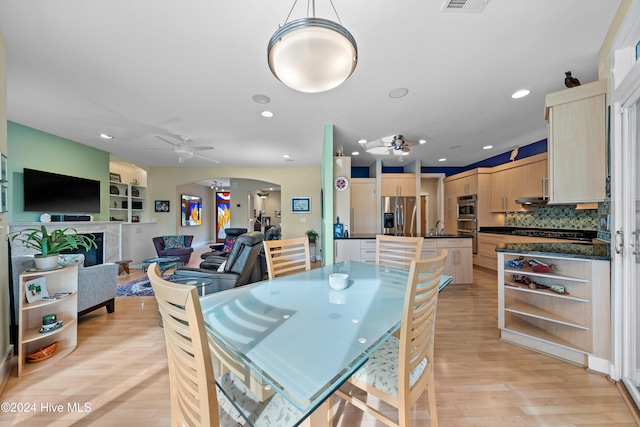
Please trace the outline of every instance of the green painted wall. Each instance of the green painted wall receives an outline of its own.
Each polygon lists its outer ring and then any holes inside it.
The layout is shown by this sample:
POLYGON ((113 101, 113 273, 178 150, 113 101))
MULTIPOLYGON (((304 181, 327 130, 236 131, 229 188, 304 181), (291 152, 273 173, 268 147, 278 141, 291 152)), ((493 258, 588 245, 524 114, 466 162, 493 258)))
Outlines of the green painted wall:
MULTIPOLYGON (((23 168, 28 168, 101 181, 101 214, 93 214, 95 221, 108 221, 109 195, 108 182, 110 157, 109 153, 12 122, 8 122, 7 134, 9 159, 9 221, 13 222, 24 221, 38 221, 42 212, 24 212, 23 207, 23 168)), ((58 212, 46 212, 54 215, 58 212)))
POLYGON ((333 146, 333 125, 328 124, 324 126, 324 138, 322 156, 322 168, 321 173, 323 197, 323 205, 321 233, 322 259, 323 265, 330 265, 334 263, 333 215, 334 210, 333 185, 333 159, 334 155, 333 146))

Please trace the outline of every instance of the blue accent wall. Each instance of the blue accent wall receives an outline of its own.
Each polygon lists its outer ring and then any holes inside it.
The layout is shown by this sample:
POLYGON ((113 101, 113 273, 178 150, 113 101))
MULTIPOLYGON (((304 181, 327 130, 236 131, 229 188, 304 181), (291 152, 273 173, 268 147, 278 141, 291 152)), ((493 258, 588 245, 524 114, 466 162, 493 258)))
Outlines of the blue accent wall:
MULTIPOLYGON (((421 173, 443 173, 448 176, 481 167, 485 167, 489 168, 510 162, 511 151, 509 151, 469 165, 461 167, 421 167, 421 173)), ((518 155, 515 159, 518 160, 547 152, 547 138, 519 148, 518 155)), ((369 178, 369 167, 352 167, 351 174, 351 178, 369 178)), ((387 167, 383 166, 382 173, 403 173, 405 168, 397 166, 387 167)))

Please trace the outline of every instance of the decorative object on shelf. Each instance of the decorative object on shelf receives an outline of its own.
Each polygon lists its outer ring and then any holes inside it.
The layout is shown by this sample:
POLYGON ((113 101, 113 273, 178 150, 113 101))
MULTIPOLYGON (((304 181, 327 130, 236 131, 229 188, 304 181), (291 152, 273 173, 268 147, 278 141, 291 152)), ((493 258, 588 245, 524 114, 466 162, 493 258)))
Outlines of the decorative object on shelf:
POLYGON ((573 77, 571 71, 564 72, 566 76, 564 81, 567 88, 571 88, 573 87, 580 86, 581 84, 579 80, 577 78, 573 77))
MULTIPOLYGON (((297 1, 293 5, 285 21, 272 36, 268 45, 268 64, 275 77, 287 86, 299 91, 309 93, 315 93, 327 91, 341 85, 353 72, 357 64, 358 55, 356 41, 349 31, 340 24, 324 18, 316 18, 315 13, 315 0, 309 0, 307 7, 308 14, 306 18, 302 18, 287 22, 297 1)), ((339 23, 340 18, 335 12, 339 23)))
POLYGON ((43 361, 48 359, 54 355, 60 342, 56 341, 47 346, 34 351, 29 353, 25 355, 26 362, 31 363, 35 363, 43 361))
POLYGON ((344 225, 339 221, 339 217, 338 216, 336 222, 334 225, 334 238, 343 238, 344 234, 344 225))
POLYGON ((121 175, 116 173, 110 173, 110 181, 115 182, 121 182, 121 175))
POLYGON ((138 189, 134 187, 132 187, 132 197, 139 197, 140 195, 140 193, 138 189))
POLYGON ((51 215, 47 213, 42 213, 40 217, 40 222, 47 223, 51 222, 51 215))
POLYGON ((291 197, 291 213, 311 213, 310 199, 309 197, 291 197))
POLYGON ((7 162, 7 158, 4 154, 0 154, 0 182, 7 182, 7 175, 8 173, 7 168, 8 170, 7 162))
POLYGON ((130 184, 135 185, 139 185, 139 181, 137 179, 133 178, 130 182, 130 184))
POLYGON ((38 277, 25 282, 25 292, 28 304, 42 299, 49 296, 46 286, 46 277, 38 277))
POLYGON ((170 212, 170 201, 168 200, 156 200, 155 203, 155 212, 170 212))
POLYGON ((310 243, 315 243, 317 238, 319 235, 314 229, 310 229, 305 232, 305 233, 308 238, 309 242, 310 243))
POLYGON ((348 188, 349 184, 348 180, 346 177, 340 176, 341 177, 337 177, 334 181, 334 187, 336 190, 341 192, 346 190, 348 188))
POLYGON ((136 223, 140 222, 140 219, 138 215, 132 215, 132 217, 131 221, 135 223, 136 223))
POLYGON ((8 238, 13 242, 16 241, 22 244, 27 248, 39 251, 35 256, 36 268, 45 270, 55 268, 58 263, 58 254, 63 251, 73 249, 83 248, 87 251, 97 247, 93 235, 87 234, 79 234, 74 228, 54 229, 49 232, 44 225, 39 228, 28 228, 9 234, 8 238))
POLYGON ((510 161, 515 161, 515 160, 519 153, 519 148, 517 147, 513 149, 510 156, 510 161))
POLYGON ((120 193, 119 188, 115 185, 110 185, 110 194, 113 195, 119 195, 120 193))

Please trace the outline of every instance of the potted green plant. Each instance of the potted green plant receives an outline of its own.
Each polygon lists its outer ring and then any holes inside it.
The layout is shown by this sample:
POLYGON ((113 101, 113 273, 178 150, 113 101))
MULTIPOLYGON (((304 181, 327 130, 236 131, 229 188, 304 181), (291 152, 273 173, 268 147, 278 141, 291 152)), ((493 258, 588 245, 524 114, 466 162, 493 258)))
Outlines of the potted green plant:
POLYGON ((47 231, 46 226, 39 228, 27 228, 16 232, 9 235, 10 240, 19 242, 27 248, 39 251, 35 256, 36 268, 43 270, 55 268, 57 265, 60 252, 67 250, 82 248, 89 250, 97 247, 92 235, 78 234, 76 230, 72 228, 58 229, 47 231))
POLYGON ((307 236, 310 243, 315 243, 316 240, 319 235, 314 229, 309 229, 311 230, 307 230, 305 233, 307 236))

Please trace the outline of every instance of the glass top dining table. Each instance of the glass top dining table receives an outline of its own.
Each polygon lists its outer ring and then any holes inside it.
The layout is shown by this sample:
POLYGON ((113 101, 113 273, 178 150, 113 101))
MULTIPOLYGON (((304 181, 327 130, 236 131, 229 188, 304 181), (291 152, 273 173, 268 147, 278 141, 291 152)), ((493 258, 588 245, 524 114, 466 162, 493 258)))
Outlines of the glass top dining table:
MULTIPOLYGON (((408 271, 365 263, 349 261, 216 293, 200 298, 207 331, 242 361, 254 373, 275 390, 280 393, 299 410, 302 419, 320 405, 363 364, 371 353, 400 327, 408 275, 408 271), (333 290, 329 285, 329 275, 335 272, 348 274, 348 287, 343 290, 333 290)), ((441 276, 440 290, 452 281, 451 277, 441 276)))

